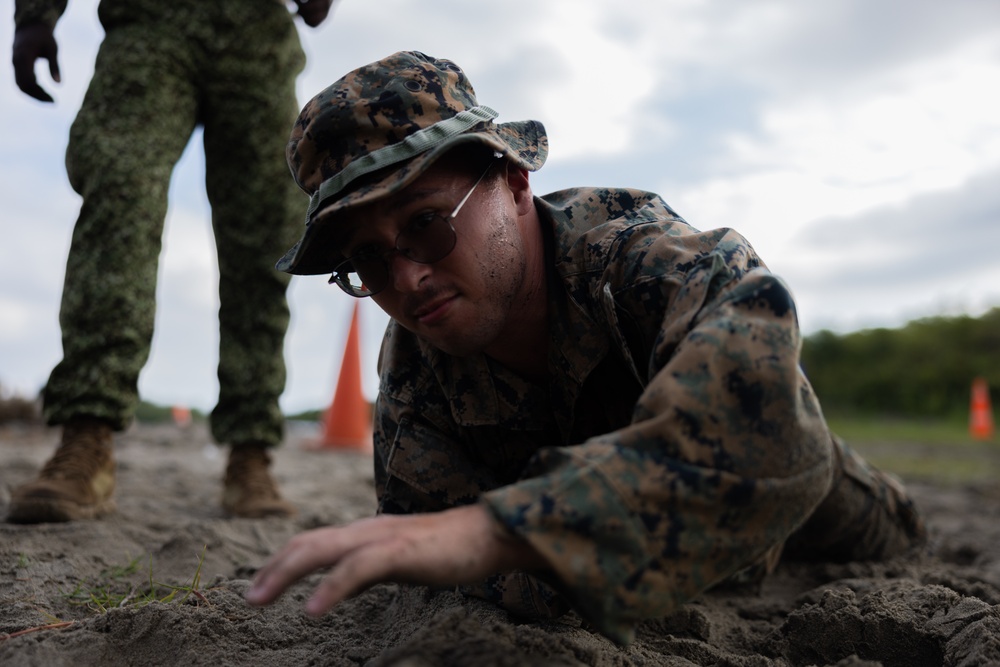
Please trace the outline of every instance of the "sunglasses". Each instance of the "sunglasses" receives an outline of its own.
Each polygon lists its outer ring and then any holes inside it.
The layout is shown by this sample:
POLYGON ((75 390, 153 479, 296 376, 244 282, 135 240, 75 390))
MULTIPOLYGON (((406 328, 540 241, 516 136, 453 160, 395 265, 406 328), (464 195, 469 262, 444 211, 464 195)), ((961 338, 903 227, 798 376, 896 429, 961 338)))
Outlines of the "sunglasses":
POLYGON ((452 222, 496 161, 492 160, 470 189, 447 216, 428 213, 417 217, 398 233, 393 248, 382 251, 364 250, 348 258, 336 266, 329 280, 331 284, 335 283, 345 292, 351 296, 359 298, 375 295, 385 289, 390 281, 390 257, 397 252, 411 261, 422 264, 429 264, 442 260, 450 254, 456 245, 457 237, 452 222))

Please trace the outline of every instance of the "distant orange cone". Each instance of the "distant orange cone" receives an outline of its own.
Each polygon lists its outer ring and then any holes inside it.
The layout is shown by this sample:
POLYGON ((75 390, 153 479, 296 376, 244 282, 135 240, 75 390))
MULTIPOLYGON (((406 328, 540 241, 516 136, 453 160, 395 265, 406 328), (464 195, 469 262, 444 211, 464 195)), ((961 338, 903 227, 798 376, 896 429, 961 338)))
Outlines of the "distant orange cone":
POLYGON ((971 437, 978 440, 991 440, 994 434, 994 423, 987 382, 982 378, 977 378, 973 381, 971 393, 970 422, 969 427, 971 437))
POLYGON ((373 447, 372 436, 371 409, 363 394, 361 380, 361 368, 358 326, 358 304, 355 302, 349 331, 334 397, 330 407, 326 410, 323 421, 323 430, 318 444, 320 448, 348 449, 371 451, 373 447))
POLYGON ((190 426, 192 419, 190 409, 184 406, 174 405, 171 409, 172 418, 176 426, 183 428, 190 426))

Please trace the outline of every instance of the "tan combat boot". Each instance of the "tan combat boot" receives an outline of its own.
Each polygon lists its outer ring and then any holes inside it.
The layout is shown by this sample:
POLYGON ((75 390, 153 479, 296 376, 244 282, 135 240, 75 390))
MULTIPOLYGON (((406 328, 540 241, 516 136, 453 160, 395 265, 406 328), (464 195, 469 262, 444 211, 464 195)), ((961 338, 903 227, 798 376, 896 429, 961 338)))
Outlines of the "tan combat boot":
POLYGON ((115 463, 113 458, 112 429, 106 422, 91 418, 76 418, 64 425, 60 447, 42 469, 38 478, 15 489, 12 493, 7 520, 13 523, 65 522, 74 520, 95 518, 114 511, 113 493, 115 485, 115 463))
POLYGON ((282 498, 275 482, 269 471, 271 459, 266 447, 256 444, 236 445, 231 448, 225 476, 222 506, 225 512, 232 516, 246 518, 291 517, 296 514, 296 509, 282 498))

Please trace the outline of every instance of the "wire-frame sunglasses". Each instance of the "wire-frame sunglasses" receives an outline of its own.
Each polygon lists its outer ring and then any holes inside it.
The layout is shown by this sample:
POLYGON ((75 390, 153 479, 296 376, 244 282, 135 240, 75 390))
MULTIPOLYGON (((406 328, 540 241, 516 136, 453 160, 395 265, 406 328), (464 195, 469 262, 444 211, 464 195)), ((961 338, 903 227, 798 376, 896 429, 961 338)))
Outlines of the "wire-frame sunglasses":
MULTIPOLYGON (((490 163, 448 216, 429 213, 419 216, 398 233, 393 248, 377 252, 363 251, 348 258, 336 266, 329 280, 351 296, 360 298, 374 295, 385 289, 390 281, 389 257, 395 253, 399 253, 411 261, 423 264, 429 264, 442 260, 451 253, 458 241, 452 222, 495 163, 495 158, 490 163)), ((494 154, 498 159, 502 155, 494 154)))

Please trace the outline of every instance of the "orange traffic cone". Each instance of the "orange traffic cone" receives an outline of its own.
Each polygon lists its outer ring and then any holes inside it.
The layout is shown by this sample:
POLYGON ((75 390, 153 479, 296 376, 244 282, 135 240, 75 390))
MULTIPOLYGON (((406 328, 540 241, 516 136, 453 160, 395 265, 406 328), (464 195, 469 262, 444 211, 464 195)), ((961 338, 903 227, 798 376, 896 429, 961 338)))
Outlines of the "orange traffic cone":
POLYGON ((341 367, 333 401, 324 414, 322 435, 318 444, 319 448, 348 449, 371 451, 373 447, 371 409, 362 392, 360 351, 358 327, 358 304, 355 303, 341 367))
POLYGON ((994 434, 994 423, 987 382, 982 378, 977 378, 973 381, 971 393, 970 422, 969 427, 971 437, 978 440, 991 440, 994 434))
POLYGON ((191 425, 192 418, 190 409, 185 406, 175 405, 171 409, 172 418, 176 426, 182 428, 186 428, 191 425))

